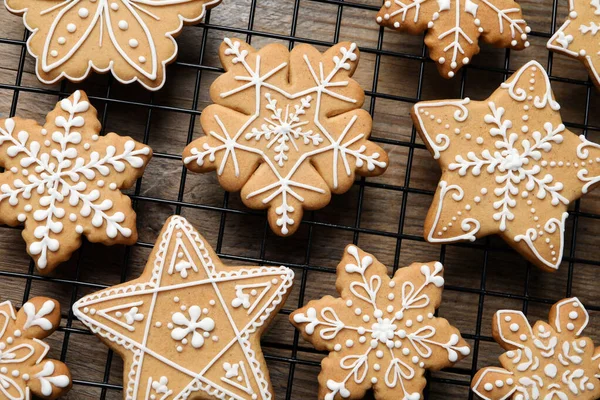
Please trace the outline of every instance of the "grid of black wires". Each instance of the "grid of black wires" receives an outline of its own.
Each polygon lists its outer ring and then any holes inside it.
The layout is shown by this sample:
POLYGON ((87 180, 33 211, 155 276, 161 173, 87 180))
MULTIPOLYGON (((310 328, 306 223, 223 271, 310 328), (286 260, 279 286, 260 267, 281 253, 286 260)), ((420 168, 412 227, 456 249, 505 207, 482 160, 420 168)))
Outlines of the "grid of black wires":
MULTIPOLYGON (((197 110, 202 75, 204 71, 223 72, 220 68, 203 65, 210 30, 225 31, 251 42, 253 36, 288 41, 290 49, 297 43, 329 46, 339 41, 344 10, 352 8, 372 12, 380 7, 346 0, 295 0, 289 36, 255 30, 254 23, 258 0, 251 0, 247 28, 236 28, 211 21, 209 10, 204 21, 195 27, 203 31, 199 56, 197 64, 177 62, 180 66, 196 70, 193 101, 189 109, 156 105, 152 100, 147 103, 137 103, 111 98, 111 89, 114 79, 110 79, 105 95, 100 97, 90 96, 92 101, 109 105, 129 104, 141 107, 148 111, 143 141, 148 144, 153 110, 166 109, 190 115, 187 142, 191 142, 195 124, 201 112, 197 110), (337 9, 333 42, 305 39, 296 36, 301 2, 307 1, 332 5, 337 9)), ((422 237, 404 233, 407 196, 402 196, 401 209, 397 232, 393 233, 360 227, 361 213, 365 186, 406 193, 422 194, 432 196, 433 192, 409 187, 415 149, 425 149, 423 145, 416 142, 416 132, 413 126, 410 142, 372 137, 373 142, 406 147, 408 151, 404 186, 368 182, 363 178, 354 183, 359 186, 357 215, 353 226, 326 223, 305 219, 302 223, 308 225, 308 240, 304 260, 298 260, 297 264, 284 263, 296 271, 296 285, 300 286, 298 304, 287 304, 281 312, 288 315, 294 308, 305 304, 304 294, 307 282, 307 272, 314 269, 321 271, 336 272, 310 265, 310 254, 313 226, 320 226, 352 232, 355 244, 360 233, 396 238, 394 271, 397 267, 402 240, 424 241, 422 237)), ((372 91, 365 91, 369 99, 368 109, 373 116, 377 99, 382 98, 401 102, 416 103, 422 96, 425 63, 430 62, 424 44, 420 55, 382 50, 384 29, 380 28, 376 48, 360 47, 361 52, 374 54, 375 58, 372 91), (377 92, 382 56, 400 57, 420 61, 416 98, 391 95, 377 92)), ((479 296, 476 332, 462 335, 473 343, 472 368, 452 368, 447 370, 458 375, 463 375, 465 379, 441 378, 429 378, 429 382, 440 382, 451 385, 467 386, 476 369, 480 341, 492 341, 490 337, 481 335, 484 296, 489 295, 521 300, 526 313, 529 301, 551 304, 555 301, 547 298, 534 298, 527 294, 519 295, 490 291, 485 289, 489 241, 485 243, 480 287, 476 289, 457 286, 446 286, 447 290, 470 292, 479 296)), ((167 204, 174 207, 178 215, 185 208, 209 209, 221 213, 218 239, 214 250, 226 260, 245 261, 256 264, 279 265, 278 261, 265 258, 267 224, 261 243, 259 257, 254 258, 228 255, 221 252, 226 215, 230 213, 251 213, 251 210, 242 211, 228 207, 229 194, 225 193, 221 207, 190 203, 183 200, 186 181, 186 169, 182 167, 180 185, 176 201, 140 195, 142 182, 138 181, 131 196, 135 208, 137 202, 144 201, 167 204)), ((13 94, 10 115, 15 115, 20 93, 25 92, 55 95, 61 98, 69 95, 64 82, 59 91, 25 86, 22 81, 27 53, 26 42, 29 35, 26 31, 22 40, 0 38, 0 44, 22 47, 14 84, 0 82, 0 89, 12 90, 13 94)), ((311 348, 299 348, 299 335, 296 331, 291 346, 285 345, 285 350, 291 350, 289 357, 269 355, 269 348, 282 348, 280 344, 264 343, 267 359, 289 365, 288 385, 285 393, 277 392, 277 398, 293 399, 295 369, 299 364, 319 368, 319 362, 301 359, 297 356, 299 352, 312 352, 311 348)), ((73 280, 45 277, 34 273, 35 267, 32 261, 26 274, 0 270, 0 277, 23 278, 25 287, 22 303, 29 299, 33 281, 39 280, 55 282, 71 286, 71 305, 79 298, 78 288, 84 286, 99 290, 106 286, 79 280, 79 267, 73 280)), ((571 295, 574 264, 600 265, 600 261, 575 258, 575 245, 577 238, 578 217, 600 219, 600 215, 580 212, 579 200, 570 213, 572 224, 571 240, 565 244, 564 259, 568 264, 567 296, 571 295)), ((600 131, 600 127, 588 125, 591 94, 594 88, 590 80, 584 81, 552 76, 550 80, 584 86, 586 90, 584 120, 582 124, 564 123, 568 127, 581 130, 584 135, 589 131, 600 131)), ((100 388, 100 399, 105 399, 108 391, 121 390, 122 386, 109 383, 113 354, 109 351, 105 365, 104 379, 100 381, 74 380, 74 385, 82 385, 100 388)), ((73 327, 73 316, 70 311, 59 330, 65 333, 60 359, 65 360, 71 335, 90 334, 88 331, 73 327)), ((509 70, 510 50, 506 50, 503 68, 481 67, 471 67, 463 68, 460 79, 460 93, 463 98, 467 68, 475 68, 502 73, 505 79, 514 71, 509 70)), ((181 159, 181 155, 155 152, 154 158, 181 159)), ((552 31, 556 25, 558 0, 553 0, 552 11, 552 31)), ((125 281, 131 252, 127 251, 121 281, 125 281)), ((531 31, 530 36, 548 39, 552 33, 531 31)), ((545 67, 552 72, 553 56, 550 51, 545 67)), ((102 125, 106 126, 107 110, 105 106, 104 112, 99 115, 102 125)), ((444 263, 446 247, 441 245, 439 260, 444 263)), ((151 248, 154 244, 139 242, 135 245, 151 248)), ((528 264, 526 276, 528 281, 532 266, 528 264)), ((469 391, 468 399, 473 399, 473 394, 469 391)), ((592 306, 587 308, 594 310, 600 309, 592 306)))

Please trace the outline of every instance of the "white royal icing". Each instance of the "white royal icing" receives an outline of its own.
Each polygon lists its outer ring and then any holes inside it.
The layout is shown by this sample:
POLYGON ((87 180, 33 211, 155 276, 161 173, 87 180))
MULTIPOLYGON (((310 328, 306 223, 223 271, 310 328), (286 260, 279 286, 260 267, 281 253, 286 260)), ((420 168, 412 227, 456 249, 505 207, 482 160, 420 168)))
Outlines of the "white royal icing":
POLYGON ((212 251, 190 224, 182 217, 176 216, 171 219, 156 245, 157 252, 148 265, 152 272, 149 281, 126 284, 86 296, 73 305, 74 314, 96 334, 123 348, 133 358, 124 383, 124 399, 165 400, 193 398, 195 392, 201 391, 219 399, 272 399, 263 359, 253 348, 253 343, 259 343, 254 337, 281 303, 292 284, 294 274, 290 269, 283 267, 227 268, 211 257, 212 251), (237 306, 232 303, 237 297, 226 300, 227 289, 234 283, 243 292, 252 287, 268 287, 267 293, 255 292, 260 299, 250 304, 247 311, 242 302, 237 306), (186 259, 192 266, 184 277, 175 267, 181 262, 177 256, 180 251, 190 256, 186 259), (158 309, 167 310, 168 320, 159 320, 158 309), (185 381, 184 388, 176 388, 171 382, 185 381), (165 355, 165 344, 175 351, 169 356, 165 355), (234 359, 233 350, 243 354, 242 359, 234 359), (129 314, 131 325, 124 321, 129 314), (208 377, 219 375, 219 379, 212 380, 208 377), (165 368, 157 368, 157 362, 163 364, 165 368))

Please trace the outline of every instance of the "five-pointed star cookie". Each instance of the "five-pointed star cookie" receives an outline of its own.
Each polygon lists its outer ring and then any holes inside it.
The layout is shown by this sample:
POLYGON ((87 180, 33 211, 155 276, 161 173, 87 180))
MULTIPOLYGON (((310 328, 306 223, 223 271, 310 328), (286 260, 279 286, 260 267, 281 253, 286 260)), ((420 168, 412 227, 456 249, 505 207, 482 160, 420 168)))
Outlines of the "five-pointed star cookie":
POLYGON ((376 399, 393 399, 420 400, 426 383, 424 373, 426 369, 436 370, 452 365, 470 353, 470 348, 462 338, 459 331, 445 320, 434 316, 435 310, 439 307, 444 283, 442 264, 438 262, 424 263, 415 263, 408 267, 399 269, 391 279, 387 274, 387 268, 372 256, 353 245, 348 245, 337 269, 336 287, 341 297, 326 296, 319 300, 310 301, 306 306, 292 313, 290 320, 317 349, 328 351, 329 355, 322 362, 322 370, 319 376, 319 400, 361 399, 367 390, 373 388, 376 399))
POLYGON ((554 34, 547 44, 548 49, 576 58, 583 62, 588 69, 593 81, 600 89, 600 1, 596 0, 569 0, 569 14, 567 19, 561 27, 554 34))
POLYGON ((141 278, 84 297, 73 306, 74 314, 97 335, 103 342, 121 355, 125 362, 124 375, 124 399, 164 400, 179 399, 272 399, 269 377, 260 346, 260 336, 285 301, 293 280, 294 273, 286 267, 226 267, 196 230, 183 217, 173 216, 166 222, 141 278))
POLYGON ((199 22, 204 16, 207 9, 216 6, 222 0, 9 0, 5 0, 6 9, 17 15, 23 15, 25 25, 32 33, 27 43, 28 51, 36 60, 36 72, 39 79, 47 85, 66 78, 77 83, 86 78, 92 70, 101 73, 111 72, 118 81, 125 84, 137 81, 149 90, 158 90, 164 85, 166 76, 165 71, 166 65, 174 61, 178 51, 177 44, 174 38, 181 32, 182 26, 199 22))
POLYGON ((211 87, 211 98, 215 103, 202 111, 201 121, 205 136, 194 141, 184 150, 183 159, 188 169, 198 172, 217 171, 219 182, 227 191, 241 191, 242 200, 249 208, 268 209, 268 217, 272 231, 281 236, 291 235, 299 228, 304 209, 314 210, 324 207, 329 203, 332 193, 340 194, 348 191, 354 182, 355 175, 374 176, 382 174, 387 167, 388 158, 383 149, 368 140, 371 132, 372 122, 369 113, 360 108, 364 100, 364 92, 355 80, 351 79, 359 60, 358 47, 353 43, 341 43, 329 49, 323 54, 310 45, 298 45, 291 51, 279 44, 269 45, 258 51, 240 40, 226 38, 220 49, 221 61, 227 72, 218 78, 211 87))
POLYGON ((600 181, 600 146, 568 131, 562 123, 558 104, 554 99, 547 74, 539 63, 532 61, 521 68, 485 101, 473 101, 469 99, 421 102, 415 105, 412 114, 414 122, 424 142, 442 168, 442 176, 425 223, 425 239, 433 243, 447 243, 475 239, 492 234, 499 234, 515 249, 537 266, 552 271, 558 269, 563 253, 564 230, 568 205, 588 191, 600 181))
POLYGON ((45 358, 51 348, 43 340, 58 328, 61 318, 60 307, 57 301, 42 297, 36 297, 25 303, 17 313, 10 301, 0 302, 0 399, 7 400, 30 400, 32 395, 40 398, 53 400, 59 397, 70 389, 72 384, 70 372, 65 364, 59 361, 45 358))
POLYGON ((419 34, 426 30, 425 43, 428 47, 431 59, 435 61, 441 76, 451 79, 462 66, 468 64, 480 50, 478 43, 479 38, 497 47, 508 47, 519 50, 529 47, 527 36, 530 30, 522 16, 520 6, 513 0, 387 0, 377 15, 377 21, 380 25, 414 34, 419 34))
POLYGON ((6 169, 0 176, 0 223, 14 226, 24 223, 23 237, 27 244, 27 251, 34 259, 39 270, 44 273, 49 273, 60 263, 68 259, 81 243, 81 235, 85 235, 90 241, 108 244, 133 244, 137 239, 136 220, 129 197, 122 194, 119 189, 128 188, 143 174, 146 165, 152 155, 151 149, 129 138, 110 133, 105 136, 99 136, 101 127, 95 108, 91 106, 84 92, 76 91, 72 96, 59 102, 54 110, 49 114, 43 127, 32 120, 25 120, 18 117, 0 120, 0 165, 6 169))
POLYGON ((560 400, 594 400, 600 398, 600 381, 598 373, 598 359, 600 355, 600 348, 595 348, 591 338, 580 336, 588 323, 589 317, 586 310, 576 297, 562 300, 553 306, 549 315, 549 324, 539 320, 532 328, 522 312, 510 310, 502 310, 495 313, 492 330, 494 339, 507 351, 499 357, 503 368, 487 367, 480 370, 472 380, 472 390, 484 400, 504 400, 508 399, 521 400, 529 399, 560 400))

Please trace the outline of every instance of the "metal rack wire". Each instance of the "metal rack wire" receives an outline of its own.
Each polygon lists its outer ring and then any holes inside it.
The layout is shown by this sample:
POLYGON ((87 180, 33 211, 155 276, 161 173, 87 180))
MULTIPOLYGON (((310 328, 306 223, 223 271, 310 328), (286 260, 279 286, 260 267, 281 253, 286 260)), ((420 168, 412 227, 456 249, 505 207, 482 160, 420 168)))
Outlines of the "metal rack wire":
MULTIPOLYGON (((148 112, 143 140, 146 144, 150 141, 152 114, 158 111, 172 111, 190 115, 187 137, 188 144, 192 139, 195 125, 201 112, 198 108, 203 73, 220 73, 222 69, 204 64, 209 34, 215 31, 228 31, 252 42, 254 36, 288 41, 290 49, 299 42, 328 46, 333 43, 296 37, 301 2, 322 3, 336 8, 333 42, 340 40, 343 13, 348 9, 376 11, 380 6, 341 0, 293 0, 290 33, 285 35, 256 30, 254 24, 258 0, 250 0, 247 28, 226 26, 226 21, 214 24, 209 11, 204 22, 186 29, 200 29, 202 35, 197 63, 177 62, 178 67, 192 69, 196 75, 191 106, 187 108, 165 106, 153 102, 160 93, 152 95, 149 102, 134 103, 111 97, 111 90, 115 80, 110 79, 104 96, 91 96, 92 103, 107 104, 99 118, 106 127, 109 106, 136 105, 148 112)), ((307 217, 303 222, 308 230, 304 259, 299 259, 294 263, 284 263, 297 271, 296 284, 299 288, 298 304, 287 303, 282 313, 287 314, 306 302, 307 275, 309 271, 333 273, 334 269, 311 264, 311 252, 314 228, 325 227, 335 232, 342 231, 351 233, 355 244, 361 234, 395 239, 394 272, 399 266, 399 258, 403 242, 423 242, 422 237, 405 232, 408 196, 403 195, 396 233, 362 227, 360 223, 365 189, 370 188, 429 196, 433 195, 432 191, 411 187, 410 183, 415 150, 426 148, 417 139, 414 127, 409 141, 373 137, 372 141, 408 149, 403 185, 383 184, 361 179, 354 184, 358 187, 357 211, 354 224, 348 225, 323 222, 307 217)), ((359 47, 362 52, 374 55, 374 69, 372 90, 367 91, 369 112, 374 115, 377 99, 413 104, 421 98, 424 82, 424 69, 429 61, 424 44, 420 55, 404 53, 400 47, 396 51, 384 50, 383 45, 385 31, 380 28, 376 48, 359 47), (383 56, 410 59, 420 63, 416 94, 414 98, 387 94, 378 92, 381 62, 383 56)), ((528 291, 532 267, 528 264, 525 276, 525 289, 522 295, 485 289, 489 255, 499 251, 511 251, 490 246, 490 239, 470 244, 458 245, 476 248, 483 252, 480 283, 477 289, 453 285, 446 286, 446 291, 467 292, 478 298, 475 332, 463 335, 474 345, 471 368, 451 368, 449 372, 464 379, 441 376, 429 377, 429 383, 466 386, 478 367, 479 346, 481 342, 491 342, 492 338, 482 334, 484 299, 490 296, 523 301, 523 311, 527 312, 530 303, 552 304, 557 298, 553 296, 541 297, 531 296, 528 291)), ((224 260, 257 264, 281 264, 265 255, 269 226, 265 223, 258 257, 245 257, 223 253, 222 249, 226 218, 233 214, 261 214, 251 210, 229 207, 229 194, 225 193, 221 205, 194 204, 184 200, 187 171, 182 167, 179 187, 176 199, 157 198, 143 195, 141 191, 142 184, 139 180, 131 194, 134 207, 143 202, 170 205, 179 214, 185 209, 198 209, 209 210, 220 214, 219 231, 215 249, 224 260)), ((263 342, 267 360, 285 364, 288 369, 286 391, 277 393, 278 398, 294 399, 294 379, 297 367, 301 365, 319 369, 319 362, 298 355, 315 351, 299 345, 300 339, 296 331, 291 346, 286 346, 290 356, 275 355, 280 344, 263 342)), ((24 65, 28 56, 25 43, 28 37, 26 32, 21 41, 0 37, 0 44, 21 48, 15 83, 0 82, 0 89, 13 91, 10 115, 16 114, 20 93, 50 94, 59 97, 69 96, 64 82, 58 91, 23 85, 24 65)), ((100 284, 80 280, 79 259, 74 279, 39 276, 32 262, 24 273, 0 270, 0 280, 4 277, 22 280, 24 286, 23 303, 29 298, 33 282, 40 281, 56 282, 71 288, 71 305, 81 296, 80 289, 84 287, 96 290, 105 287, 100 284)), ((574 263, 599 266, 600 261, 575 257, 579 217, 600 219, 600 215, 581 212, 578 201, 571 212, 570 240, 565 249, 564 259, 568 265, 567 291, 563 294, 568 297, 572 292, 574 263)), ((565 123, 569 128, 580 129, 585 135, 590 131, 600 131, 600 127, 589 125, 593 86, 591 82, 551 76, 552 81, 584 86, 586 91, 585 107, 583 123, 565 123)), ((114 355, 109 351, 105 364, 103 380, 75 380, 73 384, 100 388, 99 398, 104 399, 111 393, 121 391, 121 386, 109 382, 114 355)), ((59 330, 64 333, 60 359, 65 360, 71 339, 76 335, 90 335, 86 330, 74 327, 73 314, 64 309, 65 316, 59 330)), ((460 95, 464 95, 468 70, 479 69, 502 73, 505 79, 510 75, 510 50, 506 50, 502 68, 470 66, 463 69, 460 78, 460 95)), ((121 281, 125 281, 130 263, 131 249, 125 251, 124 267, 121 273, 121 281)), ((155 151, 154 158, 178 161, 181 155, 155 151)), ((558 0, 553 0, 551 17, 553 30, 557 19, 558 0)), ((529 36, 546 39, 553 33, 533 31, 529 36)), ((553 55, 549 52, 546 65, 548 72, 552 71, 553 55)), ((440 246, 439 259, 444 262, 447 246, 440 246)), ((135 246, 151 248, 154 244, 139 241, 135 246)), ((600 307, 587 305, 589 309, 599 311, 600 307)), ((468 398, 474 398, 470 392, 468 398)))

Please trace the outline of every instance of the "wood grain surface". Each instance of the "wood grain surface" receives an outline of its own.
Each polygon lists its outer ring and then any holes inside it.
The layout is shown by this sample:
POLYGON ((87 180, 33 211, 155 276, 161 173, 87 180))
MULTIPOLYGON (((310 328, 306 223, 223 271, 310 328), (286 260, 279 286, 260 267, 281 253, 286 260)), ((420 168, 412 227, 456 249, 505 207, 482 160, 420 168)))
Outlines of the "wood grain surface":
MULTIPOLYGON (((208 25, 186 28, 178 39, 180 50, 178 63, 169 67, 165 89, 153 94, 136 85, 121 86, 107 75, 94 75, 81 84, 64 83, 49 87, 37 82, 32 57, 24 52, 25 31, 21 20, 0 7, 0 113, 3 118, 13 113, 42 122, 60 96, 81 88, 88 92, 103 121, 105 130, 147 141, 156 154, 136 188, 131 190, 138 215, 139 243, 133 247, 106 247, 85 242, 81 250, 47 278, 34 273, 18 228, 0 228, 0 298, 11 300, 19 307, 27 297, 42 295, 55 297, 63 306, 61 329, 50 337, 51 357, 60 358, 70 366, 76 384, 66 399, 122 399, 122 361, 114 356, 69 313, 70 304, 82 295, 139 276, 166 217, 180 212, 197 227, 228 264, 277 264, 293 266, 298 280, 286 305, 262 340, 277 399, 315 399, 319 361, 323 356, 296 335, 286 316, 308 300, 335 293, 333 273, 346 243, 355 242, 393 269, 418 261, 442 260, 446 268, 446 289, 439 315, 450 320, 475 347, 473 354, 452 369, 431 374, 427 395, 429 399, 470 399, 468 384, 475 369, 496 364, 501 348, 491 340, 491 319, 497 308, 523 309, 531 320, 546 319, 551 304, 565 296, 578 296, 590 310, 591 322, 585 332, 600 344, 600 297, 598 280, 600 260, 600 189, 571 206, 573 213, 567 222, 565 259, 559 271, 553 274, 536 270, 498 238, 487 238, 471 244, 444 246, 425 243, 421 236, 424 219, 440 174, 437 165, 414 132, 408 110, 417 99, 457 98, 462 95, 477 99, 486 98, 505 78, 506 67, 513 71, 532 58, 552 67, 553 87, 567 125, 578 134, 586 127, 600 127, 600 96, 587 81, 586 69, 576 61, 556 54, 551 60, 545 45, 555 24, 561 24, 567 13, 568 0, 558 0, 556 22, 553 18, 553 0, 522 0, 523 12, 534 32, 529 50, 509 53, 483 44, 482 53, 452 81, 442 79, 426 56, 422 37, 385 31, 379 43, 380 30, 374 19, 381 0, 353 0, 342 7, 343 0, 258 0, 253 10, 251 0, 223 0, 223 4, 212 11, 208 25), (390 154, 390 167, 383 176, 356 183, 346 195, 334 197, 329 207, 306 214, 304 223, 294 237, 282 239, 269 232, 264 213, 246 210, 236 193, 227 195, 220 187, 214 174, 185 174, 179 155, 189 140, 203 135, 198 115, 209 104, 208 87, 221 72, 217 49, 224 36, 246 39, 249 29, 255 32, 250 41, 256 48, 275 41, 289 46, 288 35, 295 34, 298 41, 323 44, 341 40, 357 41, 363 53, 355 77, 368 93, 364 107, 374 115, 373 136, 390 154)), ((591 140, 600 141, 598 128, 585 131, 591 140)))

